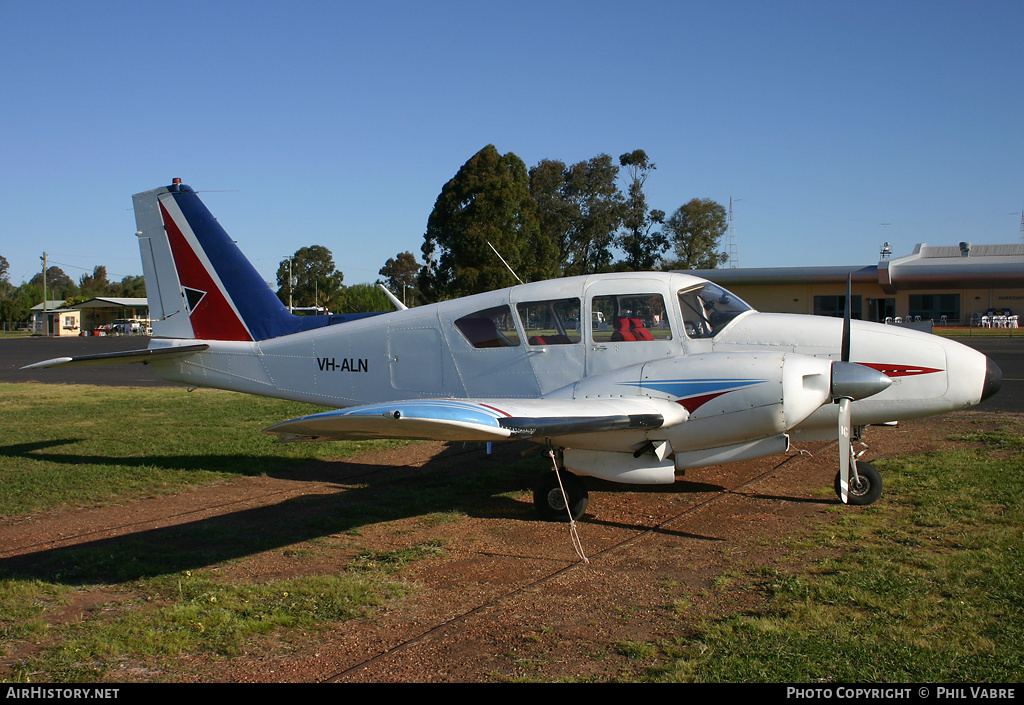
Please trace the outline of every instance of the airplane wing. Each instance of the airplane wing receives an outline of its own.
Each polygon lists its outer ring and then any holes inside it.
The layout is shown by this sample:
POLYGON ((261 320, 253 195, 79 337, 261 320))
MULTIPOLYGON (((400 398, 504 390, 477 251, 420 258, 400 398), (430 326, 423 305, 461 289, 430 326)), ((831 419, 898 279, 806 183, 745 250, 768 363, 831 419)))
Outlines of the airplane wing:
POLYGON ((477 400, 425 399, 381 403, 324 412, 283 422, 266 429, 266 433, 280 435, 279 441, 362 440, 382 438, 457 441, 482 441, 539 438, 623 430, 653 430, 683 423, 688 417, 687 409, 673 402, 649 399, 522 399, 483 399, 477 400))
POLYGON ((20 369, 33 369, 59 367, 119 364, 148 362, 156 358, 188 354, 203 351, 210 347, 206 344, 189 345, 165 347, 77 356, 55 358, 25 366, 20 369))

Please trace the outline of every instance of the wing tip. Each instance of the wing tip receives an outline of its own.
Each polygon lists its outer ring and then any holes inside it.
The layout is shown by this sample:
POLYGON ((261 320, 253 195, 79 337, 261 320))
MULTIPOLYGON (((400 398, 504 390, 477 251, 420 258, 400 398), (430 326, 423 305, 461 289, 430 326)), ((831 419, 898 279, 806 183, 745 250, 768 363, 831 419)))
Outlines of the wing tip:
POLYGON ((72 361, 73 357, 59 357, 27 365, 20 368, 21 370, 40 369, 59 366, 72 361))

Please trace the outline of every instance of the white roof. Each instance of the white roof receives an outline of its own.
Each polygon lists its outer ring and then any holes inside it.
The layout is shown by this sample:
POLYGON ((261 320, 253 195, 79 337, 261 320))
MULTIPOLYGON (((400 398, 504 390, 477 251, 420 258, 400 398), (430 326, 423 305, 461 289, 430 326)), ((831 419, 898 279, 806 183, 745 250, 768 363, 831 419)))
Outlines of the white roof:
POLYGON ((851 276, 854 283, 878 283, 888 294, 900 290, 934 290, 956 288, 1019 288, 1024 280, 1024 244, 995 245, 931 246, 923 243, 916 246, 912 254, 880 261, 877 265, 861 266, 763 268, 700 270, 692 273, 725 286, 743 284, 839 283, 851 276))
POLYGON ((97 297, 74 305, 71 307, 80 309, 85 308, 135 308, 148 307, 148 300, 145 298, 125 298, 103 297, 97 297))

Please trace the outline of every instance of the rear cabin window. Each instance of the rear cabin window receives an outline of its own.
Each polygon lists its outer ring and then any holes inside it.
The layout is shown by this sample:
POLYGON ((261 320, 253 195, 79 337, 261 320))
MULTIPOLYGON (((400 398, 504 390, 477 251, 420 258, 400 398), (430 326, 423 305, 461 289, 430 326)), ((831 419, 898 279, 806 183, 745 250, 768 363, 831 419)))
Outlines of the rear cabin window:
POLYGON ((476 312, 463 317, 455 321, 455 326, 474 348, 486 348, 515 347, 520 344, 520 338, 515 326, 511 310, 507 305, 504 305, 476 312))
POLYGON ((659 294, 626 294, 618 295, 597 296, 593 298, 591 315, 592 331, 592 341, 597 342, 645 342, 657 340, 671 340, 672 334, 667 317, 663 297, 659 294))
POLYGON ((566 299, 517 303, 517 310, 529 345, 557 345, 578 343, 581 339, 580 324, 581 302, 576 298, 566 299))

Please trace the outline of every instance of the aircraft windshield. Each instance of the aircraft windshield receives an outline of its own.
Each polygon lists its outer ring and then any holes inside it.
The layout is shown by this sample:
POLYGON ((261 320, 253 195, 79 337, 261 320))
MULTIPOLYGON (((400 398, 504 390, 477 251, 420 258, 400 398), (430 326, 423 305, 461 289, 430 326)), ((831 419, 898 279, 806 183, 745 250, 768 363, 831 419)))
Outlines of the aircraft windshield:
POLYGON ((678 296, 686 333, 689 338, 712 338, 728 325, 736 316, 752 308, 734 295, 712 283, 708 282, 698 286, 678 291, 678 296))

